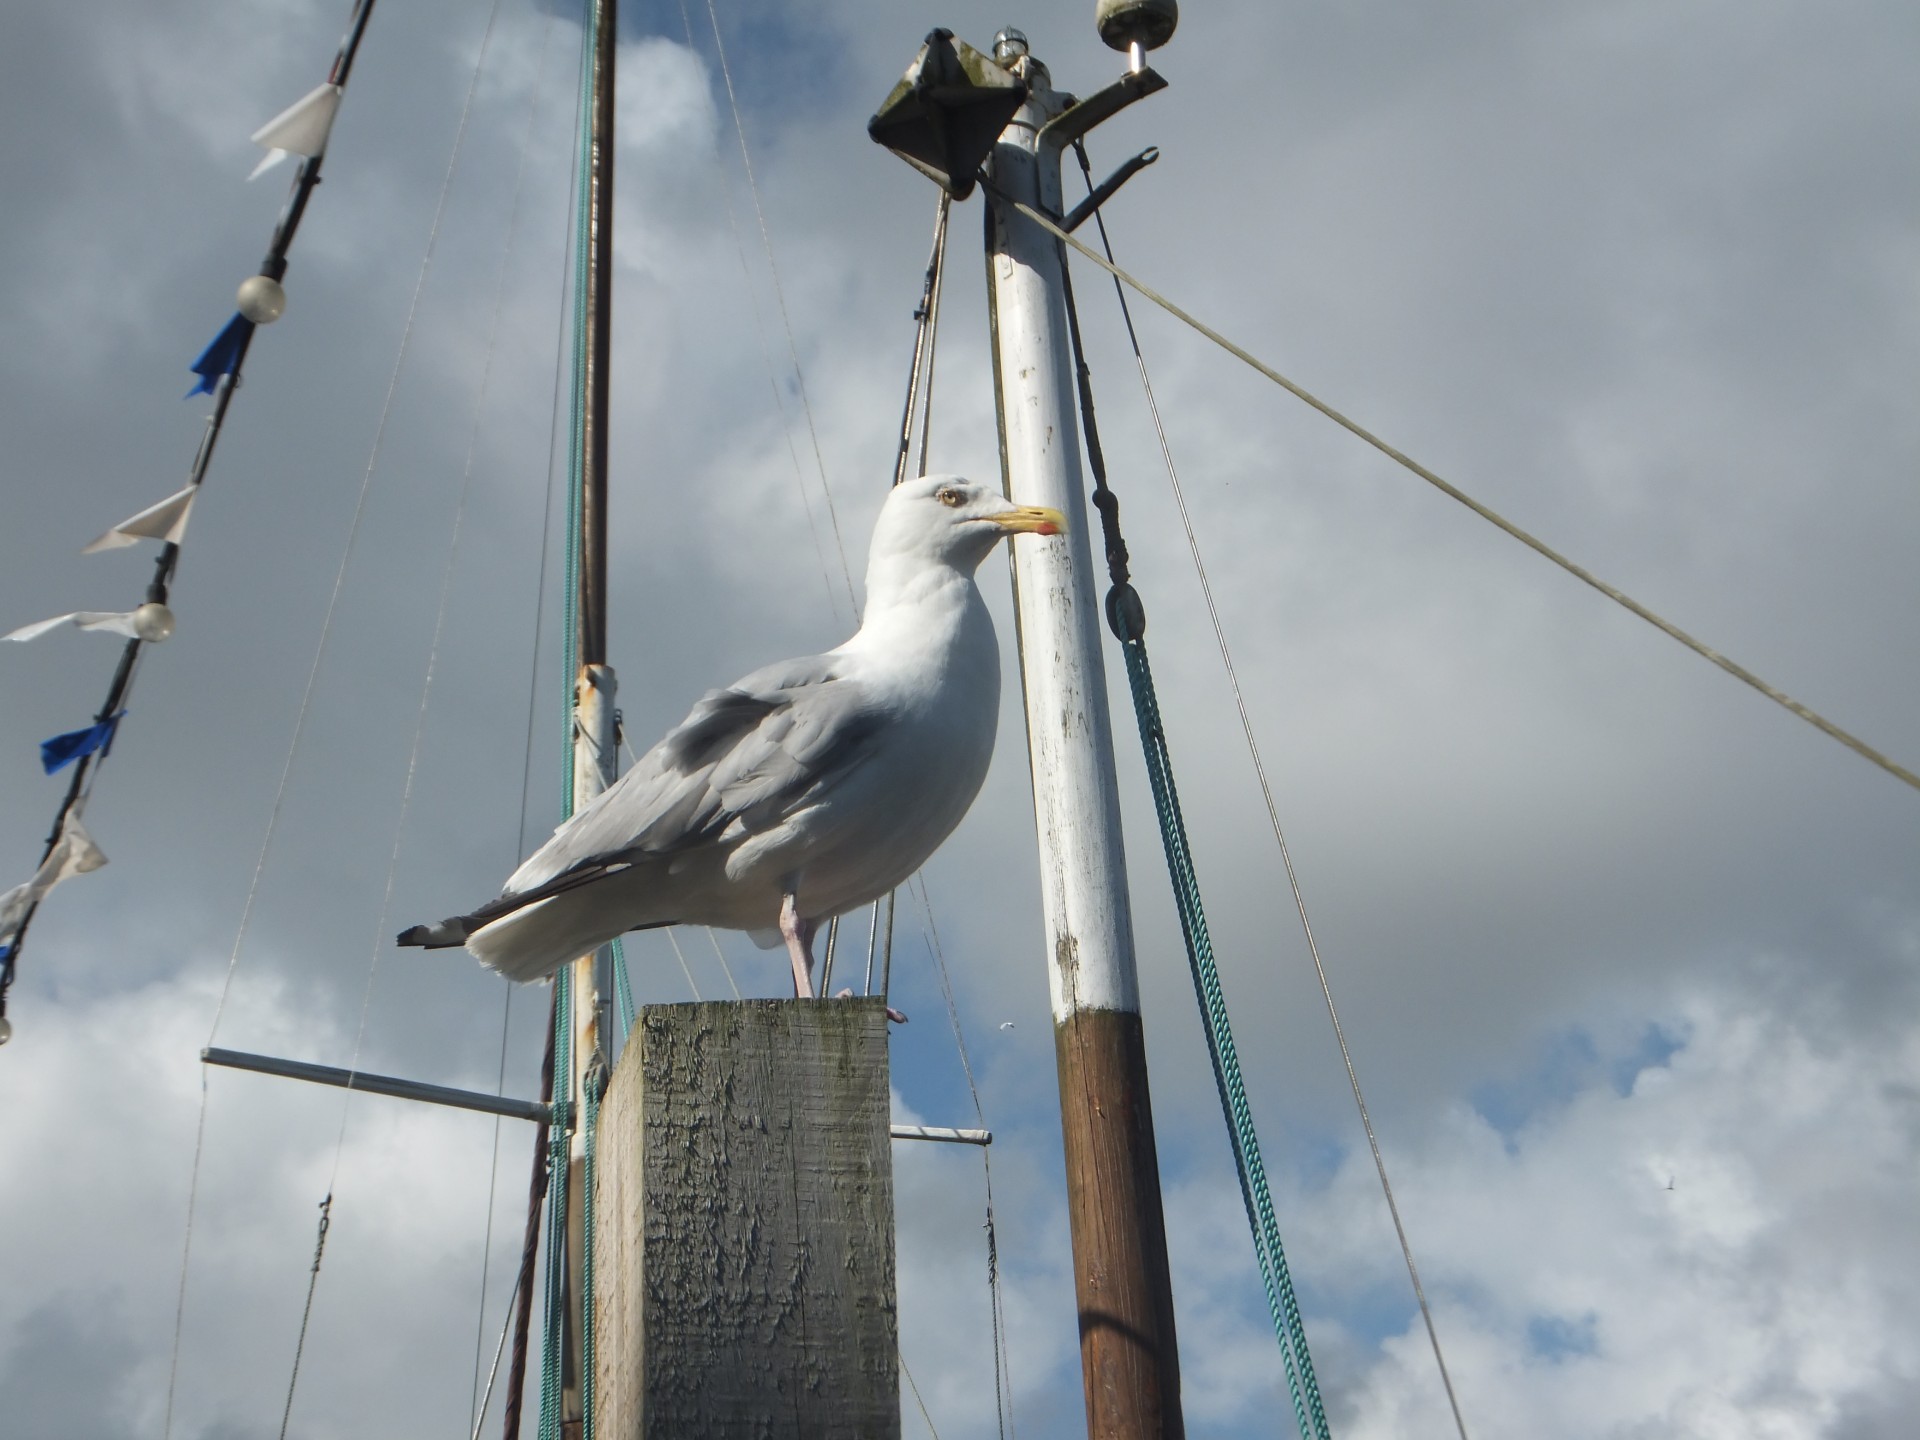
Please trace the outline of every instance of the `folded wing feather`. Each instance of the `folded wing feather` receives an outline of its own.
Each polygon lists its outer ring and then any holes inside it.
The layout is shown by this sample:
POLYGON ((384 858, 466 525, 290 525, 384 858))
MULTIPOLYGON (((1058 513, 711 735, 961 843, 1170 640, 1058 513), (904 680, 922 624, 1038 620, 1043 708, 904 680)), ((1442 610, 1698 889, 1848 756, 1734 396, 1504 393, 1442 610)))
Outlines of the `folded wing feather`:
POLYGON ((861 741, 873 733, 881 718, 865 686, 836 674, 832 656, 815 656, 764 667, 731 686, 702 695, 686 718, 604 795, 567 823, 509 879, 504 896, 525 896, 567 872, 617 859, 669 854, 697 845, 730 842, 775 826, 810 803, 861 755, 861 741))

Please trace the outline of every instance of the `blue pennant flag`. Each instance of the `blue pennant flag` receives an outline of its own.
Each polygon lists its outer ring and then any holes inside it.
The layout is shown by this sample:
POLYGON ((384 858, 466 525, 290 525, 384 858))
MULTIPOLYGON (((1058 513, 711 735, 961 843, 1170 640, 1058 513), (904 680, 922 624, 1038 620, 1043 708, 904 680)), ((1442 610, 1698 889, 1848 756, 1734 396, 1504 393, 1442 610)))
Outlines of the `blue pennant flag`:
POLYGON ((41 743, 42 764, 46 773, 50 775, 79 759, 100 750, 111 742, 119 720, 128 712, 121 710, 105 721, 84 729, 56 736, 41 743))
POLYGON ((190 369, 201 377, 185 398, 198 394, 212 394, 219 378, 235 372, 242 351, 254 328, 254 323, 236 312, 226 325, 201 354, 190 369))

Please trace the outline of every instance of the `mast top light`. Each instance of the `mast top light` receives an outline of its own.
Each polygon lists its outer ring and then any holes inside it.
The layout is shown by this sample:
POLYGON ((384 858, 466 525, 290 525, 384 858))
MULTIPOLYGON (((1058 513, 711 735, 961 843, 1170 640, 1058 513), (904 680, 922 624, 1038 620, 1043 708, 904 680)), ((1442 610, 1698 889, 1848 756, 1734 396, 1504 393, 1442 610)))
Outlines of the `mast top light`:
POLYGON ((1137 45, 1142 51, 1160 48, 1172 37, 1178 21, 1178 0, 1096 0, 1096 26, 1104 43, 1115 50, 1128 51, 1137 45))

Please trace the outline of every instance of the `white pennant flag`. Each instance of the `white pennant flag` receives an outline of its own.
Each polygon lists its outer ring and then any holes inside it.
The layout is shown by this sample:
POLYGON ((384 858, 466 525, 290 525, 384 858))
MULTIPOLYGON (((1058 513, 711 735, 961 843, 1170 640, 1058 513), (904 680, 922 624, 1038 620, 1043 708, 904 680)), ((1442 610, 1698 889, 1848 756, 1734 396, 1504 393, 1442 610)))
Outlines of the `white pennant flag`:
POLYGON ((0 641, 30 641, 66 624, 71 623, 83 630, 104 632, 132 638, 141 638, 135 622, 136 612, 74 612, 22 626, 0 637, 0 641))
POLYGON ((15 937, 27 911, 35 899, 31 882, 11 888, 0 897, 0 952, 4 951, 15 937))
POLYGON ((59 838, 31 880, 0 895, 0 947, 10 943, 17 933, 29 910, 43 899, 58 884, 71 877, 99 869, 108 862, 81 822, 80 805, 76 804, 67 814, 59 838))
POLYGON ((121 522, 86 546, 81 553, 89 554, 132 545, 143 539, 154 539, 177 545, 183 539, 192 507, 198 491, 196 486, 189 486, 121 522))
POLYGON ((311 158, 324 153, 342 90, 339 85, 328 83, 320 86, 264 125, 251 136, 252 142, 267 148, 269 152, 248 178, 256 178, 291 153, 311 158))

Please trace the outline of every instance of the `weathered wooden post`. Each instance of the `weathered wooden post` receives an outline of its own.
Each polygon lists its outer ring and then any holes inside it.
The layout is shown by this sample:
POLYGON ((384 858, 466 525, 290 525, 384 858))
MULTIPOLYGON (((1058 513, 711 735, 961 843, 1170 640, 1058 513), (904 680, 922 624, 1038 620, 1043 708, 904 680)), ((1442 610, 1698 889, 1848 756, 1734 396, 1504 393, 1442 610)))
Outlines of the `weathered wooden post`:
POLYGON ((650 1006, 642 1010, 600 1110, 596 1188, 596 1433, 606 1440, 896 1438, 900 1430, 886 1019, 883 999, 756 1001, 650 1006))

